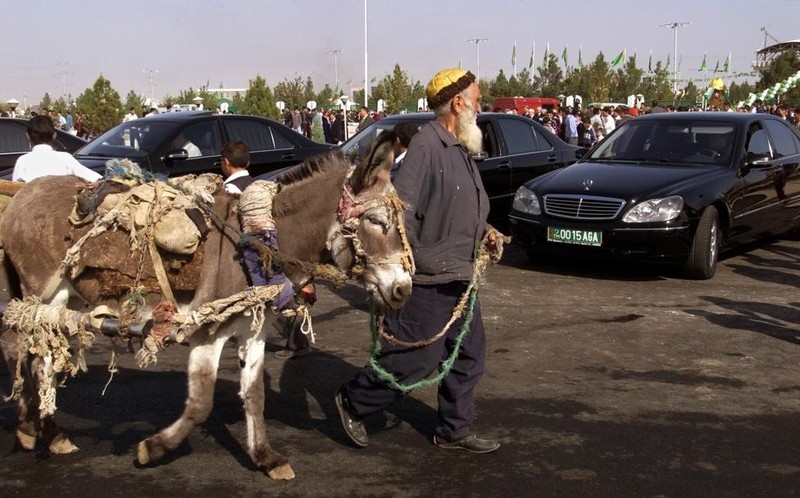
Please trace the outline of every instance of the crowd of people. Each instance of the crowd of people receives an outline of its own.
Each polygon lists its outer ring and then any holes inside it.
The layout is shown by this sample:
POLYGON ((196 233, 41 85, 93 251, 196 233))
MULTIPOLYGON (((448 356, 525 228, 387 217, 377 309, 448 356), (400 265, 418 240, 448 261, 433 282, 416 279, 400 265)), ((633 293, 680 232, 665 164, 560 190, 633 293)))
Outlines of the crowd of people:
MULTIPOLYGON (((563 107, 559 109, 537 108, 525 107, 521 113, 539 123, 568 143, 589 147, 601 140, 621 124, 640 115, 680 111, 691 112, 745 112, 775 114, 800 128, 800 107, 794 108, 785 103, 777 104, 765 104, 760 100, 756 100, 753 105, 743 105, 735 109, 729 101, 719 105, 703 107, 699 106, 677 107, 673 105, 662 106, 658 101, 653 101, 650 106, 629 107, 624 105, 586 108, 574 107, 563 107)), ((514 109, 496 109, 495 112, 517 113, 514 109)))

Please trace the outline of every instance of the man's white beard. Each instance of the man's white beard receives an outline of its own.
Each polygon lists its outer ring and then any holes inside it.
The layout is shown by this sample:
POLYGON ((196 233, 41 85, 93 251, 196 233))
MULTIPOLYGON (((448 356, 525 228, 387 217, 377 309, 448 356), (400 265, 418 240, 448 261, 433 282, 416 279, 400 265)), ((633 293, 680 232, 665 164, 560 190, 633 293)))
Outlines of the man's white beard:
POLYGON ((470 154, 478 155, 482 152, 483 135, 480 128, 477 124, 477 113, 470 107, 466 105, 466 109, 458 115, 456 125, 456 137, 464 146, 470 154))

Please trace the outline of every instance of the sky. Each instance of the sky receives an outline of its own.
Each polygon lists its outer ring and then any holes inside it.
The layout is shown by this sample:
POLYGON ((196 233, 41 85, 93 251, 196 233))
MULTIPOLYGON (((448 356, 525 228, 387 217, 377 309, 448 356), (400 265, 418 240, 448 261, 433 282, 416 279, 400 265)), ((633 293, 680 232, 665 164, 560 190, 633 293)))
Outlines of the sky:
POLYGON ((318 92, 327 83, 334 87, 337 80, 348 95, 365 80, 365 51, 368 79, 378 81, 398 64, 412 79, 425 85, 437 70, 461 65, 484 78, 494 79, 502 68, 508 77, 513 73, 512 54, 516 42, 517 71, 525 69, 535 48, 535 64, 540 64, 547 44, 559 58, 566 46, 569 64, 576 65, 579 49, 584 63, 591 62, 600 51, 608 61, 624 50, 646 69, 651 52, 653 62, 672 60, 676 31, 681 76, 701 80, 711 76, 698 71, 705 56, 710 70, 731 55, 731 72, 749 72, 756 51, 765 44, 800 39, 800 0, 670 0, 617 0, 554 2, 527 0, 86 0, 11 0, 6 4, 0 58, 0 100, 37 104, 46 91, 54 98, 65 94, 76 98, 102 74, 124 100, 129 91, 158 99, 190 88, 246 88, 249 80, 260 74, 272 88, 280 81, 311 77, 318 92), (659 26, 676 22, 692 22, 676 30, 659 26), (486 39, 477 44, 469 39, 486 39))

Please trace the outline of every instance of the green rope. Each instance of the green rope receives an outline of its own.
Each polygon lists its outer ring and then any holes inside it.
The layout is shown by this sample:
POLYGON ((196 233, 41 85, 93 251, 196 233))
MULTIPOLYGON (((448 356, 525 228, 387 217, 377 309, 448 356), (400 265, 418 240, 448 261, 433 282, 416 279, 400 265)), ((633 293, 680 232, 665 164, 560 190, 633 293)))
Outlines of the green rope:
POLYGON ((384 369, 379 365, 378 358, 381 350, 380 339, 377 332, 377 321, 373 304, 370 308, 371 315, 370 326, 373 343, 373 350, 369 362, 370 366, 376 374, 378 378, 385 382, 391 387, 403 393, 407 393, 416 389, 430 386, 435 384, 439 384, 444 377, 449 374, 457 357, 464 338, 469 330, 473 317, 474 306, 477 295, 477 290, 473 289, 470 294, 469 301, 463 323, 457 336, 454 347, 448 358, 442 363, 439 374, 432 378, 428 379, 423 379, 409 385, 400 384, 394 375, 384 369))

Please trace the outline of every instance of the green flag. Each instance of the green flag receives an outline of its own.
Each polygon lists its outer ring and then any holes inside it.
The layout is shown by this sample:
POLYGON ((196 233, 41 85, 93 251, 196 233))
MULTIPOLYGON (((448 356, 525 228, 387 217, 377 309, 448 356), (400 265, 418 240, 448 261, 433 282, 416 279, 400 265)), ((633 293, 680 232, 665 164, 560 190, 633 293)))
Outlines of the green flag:
POLYGON ((615 67, 624 61, 625 57, 625 49, 623 49, 623 51, 618 54, 611 62, 611 67, 615 67))
POLYGON ((723 72, 729 72, 731 55, 730 52, 724 64, 723 68, 723 72))
POLYGON ((531 69, 533 67, 534 63, 534 59, 535 43, 532 48, 531 54, 529 62, 529 69, 531 69))
POLYGON ((719 64, 720 66, 719 60, 717 60, 714 70, 715 73, 719 71, 719 64))
POLYGON ((583 68, 582 55, 582 51, 580 47, 579 46, 578 61, 578 66, 579 68, 583 68))
POLYGON ((651 50, 649 55, 648 66, 648 72, 652 72, 652 50, 651 50))
POLYGON ((561 57, 564 63, 565 67, 568 65, 568 58, 567 47, 565 46, 562 52, 562 53, 561 57))
POLYGON ((547 67, 548 60, 549 56, 549 42, 548 45, 544 53, 542 64, 543 69, 544 68, 547 67))
POLYGON ((516 43, 515 41, 512 52, 512 56, 511 60, 512 66, 516 66, 516 59, 517 61, 516 54, 516 43))
POLYGON ((707 65, 706 54, 704 54, 704 57, 700 66, 699 71, 706 71, 707 69, 707 65))

